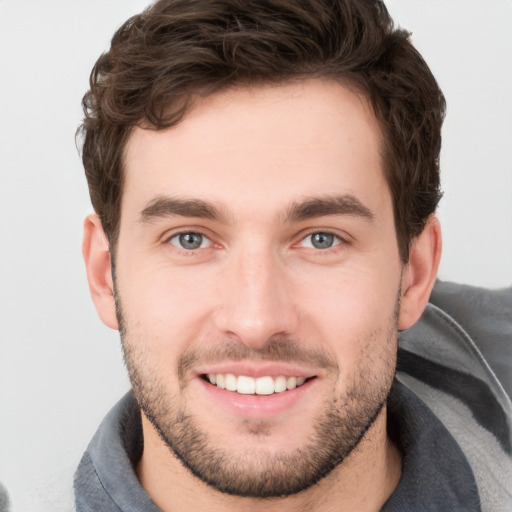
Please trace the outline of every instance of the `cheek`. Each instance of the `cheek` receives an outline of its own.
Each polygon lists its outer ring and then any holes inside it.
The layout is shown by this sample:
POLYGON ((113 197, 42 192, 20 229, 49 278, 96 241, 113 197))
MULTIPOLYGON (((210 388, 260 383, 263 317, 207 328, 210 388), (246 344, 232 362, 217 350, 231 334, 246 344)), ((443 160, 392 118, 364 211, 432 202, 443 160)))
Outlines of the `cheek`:
POLYGON ((180 352, 202 337, 208 329, 208 319, 215 301, 214 286, 203 276, 197 274, 192 280, 190 274, 170 272, 169 269, 154 267, 150 270, 129 274, 129 279, 120 279, 119 290, 125 324, 131 338, 136 338, 146 347, 151 346, 157 357, 166 357, 180 352))
POLYGON ((298 304, 305 315, 308 311, 323 318, 325 323, 333 323, 341 326, 358 325, 366 326, 371 329, 387 322, 394 311, 398 293, 400 288, 400 272, 398 268, 394 270, 370 272, 366 269, 354 267, 314 271, 310 269, 304 276, 294 292, 298 304))
POLYGON ((350 371, 358 365, 363 353, 371 352, 375 346, 374 353, 385 346, 391 331, 396 328, 395 317, 400 278, 399 272, 395 272, 391 280, 387 273, 379 276, 354 270, 350 272, 345 269, 333 275, 320 277, 310 274, 308 279, 295 294, 303 321, 302 326, 304 330, 302 338, 316 340, 329 350, 340 366, 340 370, 350 371))

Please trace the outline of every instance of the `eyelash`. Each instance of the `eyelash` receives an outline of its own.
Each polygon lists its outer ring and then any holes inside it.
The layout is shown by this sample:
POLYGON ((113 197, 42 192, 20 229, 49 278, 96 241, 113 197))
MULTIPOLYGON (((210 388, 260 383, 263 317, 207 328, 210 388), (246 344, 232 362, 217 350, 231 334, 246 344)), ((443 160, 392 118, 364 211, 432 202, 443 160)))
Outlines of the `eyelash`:
MULTIPOLYGON (((199 250, 210 249, 214 243, 210 237, 201 231, 188 230, 190 231, 181 231, 173 234, 164 240, 166 243, 173 246, 173 250, 179 251, 181 253, 190 256, 197 254, 199 250), (173 244, 172 240, 187 235, 196 235, 202 238, 199 246, 194 248, 185 248, 179 245, 179 242, 173 244), (207 241, 208 245, 205 247, 201 247, 207 241)), ((309 246, 302 246, 307 249, 313 249, 315 252, 329 254, 333 251, 339 250, 340 246, 344 246, 348 244, 346 240, 337 234, 327 230, 314 230, 302 236, 297 244, 293 245, 301 245, 309 238, 315 235, 321 235, 333 237, 333 245, 324 248, 314 247, 312 240, 309 246)))
POLYGON ((333 237, 333 245, 325 248, 311 247, 314 244, 311 240, 311 246, 307 249, 313 249, 319 252, 327 253, 335 250, 341 245, 345 245, 347 242, 339 235, 328 230, 316 230, 310 232, 301 238, 299 243, 301 244, 305 242, 309 238, 313 237, 315 235, 320 235, 333 237))
POLYGON ((200 249, 206 249, 210 248, 213 243, 210 237, 199 231, 195 231, 192 230, 188 231, 183 231, 175 233, 166 239, 166 243, 172 245, 175 249, 188 255, 195 253, 200 249), (200 246, 196 248, 188 249, 180 246, 172 242, 173 239, 178 239, 178 241, 180 237, 188 235, 196 235, 202 238, 200 246), (201 247, 205 241, 209 241, 207 247, 201 247))

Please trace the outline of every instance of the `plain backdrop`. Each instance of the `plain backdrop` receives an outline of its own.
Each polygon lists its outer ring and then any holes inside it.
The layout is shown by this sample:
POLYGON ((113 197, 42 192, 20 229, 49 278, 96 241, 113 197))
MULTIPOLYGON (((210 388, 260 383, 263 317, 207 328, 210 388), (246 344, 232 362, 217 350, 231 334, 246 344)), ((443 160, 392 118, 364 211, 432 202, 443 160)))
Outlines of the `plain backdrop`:
MULTIPOLYGON (((10 491, 14 512, 66 512, 72 510, 72 474, 104 414, 129 387, 121 359, 118 334, 100 324, 90 300, 81 258, 82 219, 91 209, 81 163, 74 142, 74 133, 81 117, 80 100, 87 87, 88 75, 98 55, 105 50, 115 29, 129 16, 141 10, 148 2, 139 0, 0 0, 0 479, 10 491)), ((431 67, 445 93, 448 104, 442 159, 444 197, 439 212, 444 232, 444 254, 440 278, 495 288, 512 284, 512 1, 504 0, 388 0, 387 6, 397 22, 412 32, 413 40, 431 67)))

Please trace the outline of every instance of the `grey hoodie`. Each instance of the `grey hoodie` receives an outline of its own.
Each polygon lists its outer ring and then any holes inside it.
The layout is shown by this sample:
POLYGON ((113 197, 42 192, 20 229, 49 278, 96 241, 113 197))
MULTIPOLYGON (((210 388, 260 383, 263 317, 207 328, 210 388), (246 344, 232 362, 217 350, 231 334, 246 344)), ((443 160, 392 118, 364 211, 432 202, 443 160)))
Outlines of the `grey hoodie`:
POLYGON ((8 497, 7 492, 2 484, 0 484, 0 512, 8 512, 9 508, 9 501, 8 497))
MULTIPOLYGON (((512 512, 512 368, 512 288, 499 291, 490 291, 438 282, 431 297, 431 301, 420 321, 412 328, 400 334, 397 375, 388 403, 388 432, 402 453, 402 476, 398 486, 383 508, 383 512, 414 511, 452 511, 512 512)), ((139 483, 134 468, 142 453, 143 445, 140 414, 136 401, 129 392, 110 412, 100 426, 83 457, 75 476, 75 495, 77 512, 156 512, 160 511, 139 483)))

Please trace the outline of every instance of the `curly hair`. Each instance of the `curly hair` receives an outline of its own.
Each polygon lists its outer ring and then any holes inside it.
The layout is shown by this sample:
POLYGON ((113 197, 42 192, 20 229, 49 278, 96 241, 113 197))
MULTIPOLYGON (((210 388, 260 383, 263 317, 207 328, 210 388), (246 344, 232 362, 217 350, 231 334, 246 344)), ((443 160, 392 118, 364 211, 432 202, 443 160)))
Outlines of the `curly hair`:
POLYGON ((384 172, 392 196, 398 245, 402 261, 407 262, 411 240, 422 232, 427 219, 435 210, 440 199, 439 153, 441 145, 441 128, 445 113, 444 97, 428 66, 411 42, 409 33, 395 26, 382 1, 374 0, 160 0, 140 14, 129 19, 115 32, 109 51, 100 56, 90 75, 90 89, 83 98, 84 119, 76 134, 82 139, 82 157, 93 207, 100 218, 113 254, 117 242, 123 182, 123 157, 125 145, 134 127, 161 130, 177 124, 193 106, 195 99, 233 86, 277 84, 310 78, 333 79, 356 89, 368 98, 382 130, 384 172))

